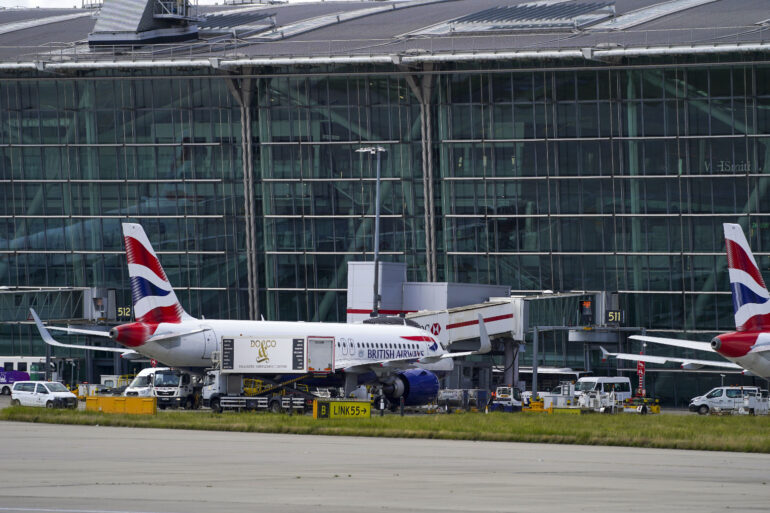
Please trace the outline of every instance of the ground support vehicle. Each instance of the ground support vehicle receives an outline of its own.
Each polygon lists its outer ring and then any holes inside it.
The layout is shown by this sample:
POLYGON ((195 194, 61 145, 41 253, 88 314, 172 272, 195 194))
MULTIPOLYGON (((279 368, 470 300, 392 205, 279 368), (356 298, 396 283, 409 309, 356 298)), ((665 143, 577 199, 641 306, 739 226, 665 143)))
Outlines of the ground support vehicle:
POLYGON ((577 402, 574 382, 567 381, 563 381, 550 392, 548 393, 541 393, 540 398, 544 404, 544 408, 569 408, 575 406, 577 402))
POLYGON ((11 394, 11 405, 16 406, 34 406, 50 408, 77 408, 77 397, 59 382, 31 381, 18 381, 14 383, 11 394))
POLYGON ((123 395, 127 397, 150 397, 154 396, 154 377, 156 372, 163 371, 170 371, 171 369, 167 367, 149 367, 141 370, 131 382, 124 391, 123 395))
POLYGON ((606 394, 613 393, 615 398, 620 402, 632 397, 632 390, 630 378, 622 376, 592 376, 588 377, 582 377, 575 383, 574 387, 575 395, 579 396, 588 394, 592 392, 599 394, 600 393, 606 394))
POLYGON ((616 413, 622 409, 622 403, 613 391, 609 393, 596 391, 590 391, 578 396, 577 401, 577 406, 584 412, 609 413, 616 413))
POLYGON ((85 401, 87 397, 96 395, 102 393, 102 391, 108 389, 105 385, 93 383, 80 383, 77 388, 77 392, 76 394, 79 400, 85 401))
POLYGON ((770 398, 767 390, 760 390, 759 395, 744 395, 743 401, 743 405, 734 413, 742 415, 768 415, 770 412, 770 398))
POLYGON ((206 373, 202 394, 203 404, 216 412, 227 410, 268 410, 272 412, 300 412, 309 411, 316 396, 307 385, 302 383, 316 377, 322 377, 334 369, 334 339, 319 337, 308 338, 266 337, 255 339, 248 337, 222 338, 222 353, 214 356, 215 367, 206 373))
POLYGON ((157 397, 157 404, 159 409, 171 408, 183 408, 192 409, 200 406, 200 393, 202 385, 198 377, 186 371, 164 367, 149 367, 141 370, 125 389, 122 395, 128 397, 157 397))
POLYGON ((157 405, 159 409, 172 408, 177 408, 194 409, 200 406, 200 400, 202 385, 201 380, 197 377, 187 372, 173 369, 157 371, 154 376, 153 386, 154 394, 157 399, 157 405))
POLYGON ((101 386, 94 392, 101 395, 108 395, 121 396, 126 389, 136 376, 135 374, 128 375, 100 375, 101 386))
POLYGON ((693 398, 690 403, 689 410, 702 415, 711 414, 728 414, 737 413, 740 408, 744 406, 744 398, 749 397, 757 397, 761 396, 759 388, 750 386, 743 387, 733 386, 721 386, 712 389, 704 395, 693 398))
POLYGON ((312 374, 290 375, 286 380, 274 380, 264 376, 259 379, 247 377, 242 374, 223 373, 219 370, 212 370, 207 372, 202 391, 202 404, 218 413, 227 410, 262 410, 274 412, 294 412, 303 413, 312 409, 312 401, 318 397, 305 386, 300 386, 299 382, 312 376, 312 374))
POLYGON ((648 414, 659 414, 661 410, 660 411, 659 399, 655 399, 635 396, 624 400, 622 404, 623 411, 627 413, 648 414))
POLYGON ((469 411, 477 411, 486 407, 490 396, 486 390, 478 389, 440 389, 437 396, 436 403, 446 411, 450 408, 461 409, 469 411))
POLYGON ((521 392, 518 388, 514 387, 501 386, 496 388, 489 410, 492 411, 515 412, 522 410, 522 396, 521 392))

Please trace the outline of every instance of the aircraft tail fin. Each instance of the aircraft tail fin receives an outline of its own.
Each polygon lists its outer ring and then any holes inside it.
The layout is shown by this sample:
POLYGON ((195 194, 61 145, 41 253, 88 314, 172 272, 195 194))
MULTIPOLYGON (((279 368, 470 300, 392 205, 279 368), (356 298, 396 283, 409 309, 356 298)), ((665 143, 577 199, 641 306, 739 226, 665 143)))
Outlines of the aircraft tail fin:
POLYGON ((744 233, 740 225, 724 223, 723 227, 725 236, 729 275, 734 309, 736 331, 758 331, 770 329, 770 295, 744 233))
POLYGON ((141 225, 133 223, 123 223, 122 226, 132 292, 132 296, 135 319, 139 322, 154 324, 165 323, 178 323, 185 319, 191 319, 181 305, 166 275, 154 250, 141 225))

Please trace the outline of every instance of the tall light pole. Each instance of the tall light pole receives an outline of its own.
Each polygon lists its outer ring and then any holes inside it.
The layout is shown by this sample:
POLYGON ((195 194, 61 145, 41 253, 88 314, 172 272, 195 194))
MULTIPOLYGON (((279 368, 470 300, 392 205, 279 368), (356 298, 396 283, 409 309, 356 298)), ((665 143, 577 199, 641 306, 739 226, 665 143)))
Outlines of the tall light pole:
POLYGON ((380 187, 381 153, 386 151, 384 148, 377 146, 375 147, 365 147, 357 149, 356 152, 361 153, 368 153, 377 156, 376 175, 375 213, 374 251, 374 274, 373 297, 373 310, 370 317, 377 317, 379 314, 379 306, 380 300, 379 289, 379 237, 380 215, 380 187))

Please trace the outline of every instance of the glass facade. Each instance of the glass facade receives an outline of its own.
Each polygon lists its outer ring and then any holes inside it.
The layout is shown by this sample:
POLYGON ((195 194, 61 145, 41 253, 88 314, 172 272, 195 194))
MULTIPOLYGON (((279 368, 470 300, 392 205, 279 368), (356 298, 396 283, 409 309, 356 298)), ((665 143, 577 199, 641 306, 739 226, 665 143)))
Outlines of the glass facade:
MULTIPOLYGON (((336 321, 345 318, 346 262, 372 258, 375 160, 355 151, 363 145, 383 145, 381 252, 383 259, 407 262, 410 282, 427 279, 426 229, 434 235, 437 280, 509 284, 518 292, 587 290, 619 292, 628 324, 661 331, 714 331, 734 328, 720 223, 741 222, 763 270, 770 264, 770 65, 764 62, 683 64, 671 62, 635 67, 517 69, 512 62, 493 70, 437 69, 431 76, 430 96, 418 100, 411 82, 427 78, 372 67, 286 69, 284 74, 253 76, 249 110, 254 191, 255 261, 261 314, 270 319, 336 321), (432 190, 434 211, 425 215, 427 190, 432 190), (432 188, 423 187, 427 168, 433 176, 432 188), (420 123, 428 114, 427 133, 420 123)), ((110 287, 118 289, 119 307, 131 301, 119 227, 124 219, 142 223, 185 307, 194 316, 248 318, 243 159, 242 110, 224 76, 162 71, 56 77, 5 75, 0 78, 0 283, 13 287, 110 287)), ((25 353, 41 348, 27 326, 1 325, 0 354, 25 353)), ((6 312, 20 306, 16 296, 6 312)))

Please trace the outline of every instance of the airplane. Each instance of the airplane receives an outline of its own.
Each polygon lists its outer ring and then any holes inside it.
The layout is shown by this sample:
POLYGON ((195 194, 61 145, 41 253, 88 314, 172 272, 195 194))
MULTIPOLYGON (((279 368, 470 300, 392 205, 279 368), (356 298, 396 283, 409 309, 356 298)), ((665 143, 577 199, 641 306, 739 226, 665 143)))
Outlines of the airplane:
MULTIPOLYGON (((292 338, 329 337, 335 340, 335 374, 344 377, 346 395, 362 382, 381 385, 385 394, 391 401, 403 398, 407 406, 424 404, 433 399, 438 391, 438 377, 431 371, 450 371, 455 358, 490 352, 491 344, 483 319, 479 316, 481 344, 477 351, 450 352, 431 334, 418 327, 406 324, 356 324, 196 319, 186 312, 179 301, 144 230, 139 224, 123 223, 122 227, 127 257, 135 321, 114 327, 109 332, 59 327, 48 328, 75 334, 107 337, 125 347, 124 351, 137 353, 169 366, 201 373, 212 366, 212 352, 221 351, 222 338, 271 336, 292 338)), ((55 346, 98 349, 90 346, 72 346, 54 340, 35 312, 31 311, 44 342, 55 346)))
POLYGON ((733 303, 736 331, 718 335, 709 342, 695 341, 637 335, 628 338, 635 340, 707 352, 715 352, 726 358, 728 362, 623 353, 611 353, 602 348, 603 358, 610 356, 620 359, 657 363, 678 362, 686 369, 696 369, 705 366, 743 370, 744 374, 770 379, 770 296, 742 228, 737 224, 724 223, 723 227, 725 236, 728 267, 733 303))

